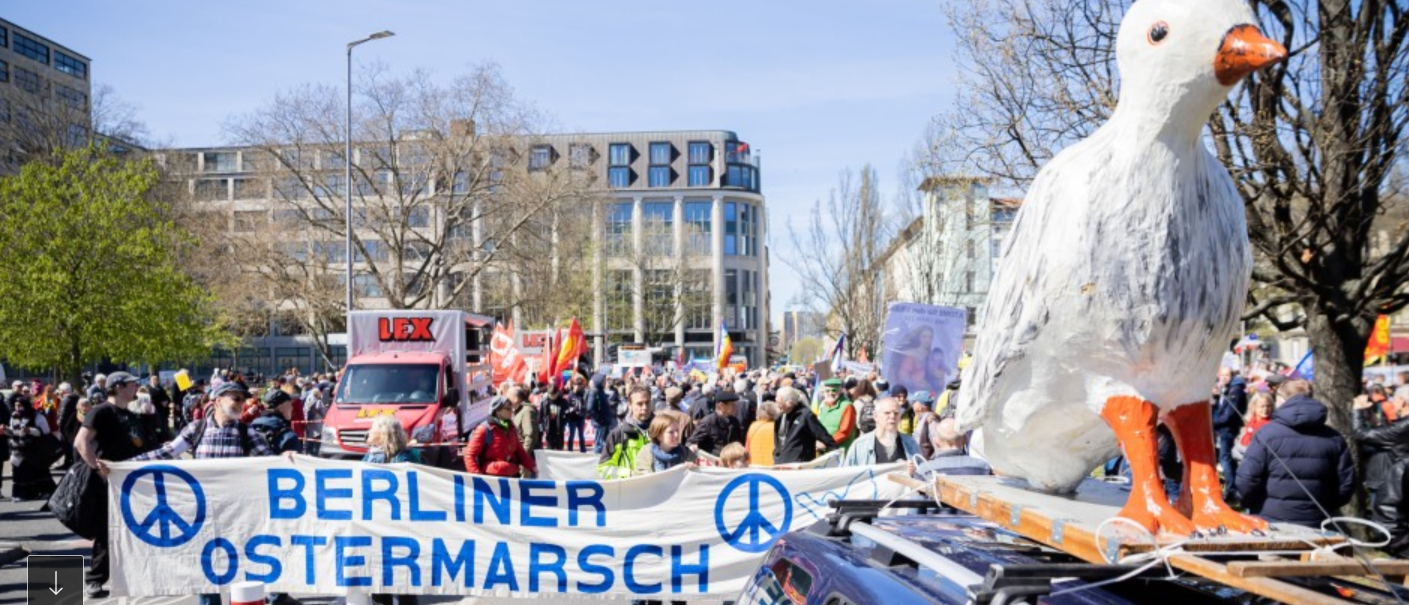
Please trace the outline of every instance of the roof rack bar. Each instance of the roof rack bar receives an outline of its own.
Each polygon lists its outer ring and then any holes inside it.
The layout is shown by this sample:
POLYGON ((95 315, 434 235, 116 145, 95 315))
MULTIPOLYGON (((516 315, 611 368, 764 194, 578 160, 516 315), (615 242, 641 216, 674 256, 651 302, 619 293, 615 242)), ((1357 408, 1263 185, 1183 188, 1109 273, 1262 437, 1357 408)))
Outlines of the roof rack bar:
POLYGON ((931 569, 961 586, 968 587, 978 586, 984 584, 984 578, 978 574, 946 557, 932 551, 922 545, 877 528, 867 523, 857 522, 851 524, 849 528, 853 535, 860 536, 906 557, 923 567, 931 569))

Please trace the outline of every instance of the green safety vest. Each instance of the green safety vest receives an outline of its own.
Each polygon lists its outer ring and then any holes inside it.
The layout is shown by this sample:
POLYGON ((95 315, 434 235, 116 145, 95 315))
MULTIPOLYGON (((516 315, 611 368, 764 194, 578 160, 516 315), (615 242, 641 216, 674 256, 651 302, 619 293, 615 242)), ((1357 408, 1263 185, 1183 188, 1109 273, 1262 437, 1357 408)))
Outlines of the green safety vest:
MULTIPOLYGON (((819 403, 817 414, 818 419, 825 428, 834 435, 840 428, 844 411, 853 407, 852 401, 841 399, 835 407, 830 408, 824 403, 819 403)), ((838 445, 843 448, 848 447, 854 441, 857 431, 854 423, 852 432, 838 445)))
POLYGON ((598 465, 598 474, 604 479, 614 479, 630 477, 636 470, 636 459, 638 452, 650 443, 649 437, 643 432, 637 437, 631 438, 622 443, 615 445, 611 459, 598 465))

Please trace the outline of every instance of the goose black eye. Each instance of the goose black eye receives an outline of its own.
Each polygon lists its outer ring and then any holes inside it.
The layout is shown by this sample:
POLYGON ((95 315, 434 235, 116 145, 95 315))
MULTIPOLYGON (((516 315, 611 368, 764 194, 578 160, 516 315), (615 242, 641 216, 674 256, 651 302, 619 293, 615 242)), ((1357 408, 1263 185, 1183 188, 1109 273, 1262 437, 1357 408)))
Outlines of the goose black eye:
POLYGON ((1167 23, 1161 21, 1153 25, 1150 30, 1148 36, 1149 42, 1153 45, 1159 44, 1168 34, 1168 27, 1167 23))

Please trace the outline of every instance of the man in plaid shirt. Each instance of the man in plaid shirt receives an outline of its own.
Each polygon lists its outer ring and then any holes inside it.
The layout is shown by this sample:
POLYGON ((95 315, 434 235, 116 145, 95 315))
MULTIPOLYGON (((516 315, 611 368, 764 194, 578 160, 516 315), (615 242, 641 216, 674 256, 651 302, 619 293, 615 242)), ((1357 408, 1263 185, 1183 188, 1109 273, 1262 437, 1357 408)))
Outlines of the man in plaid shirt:
POLYGON ((185 452, 194 450, 192 456, 197 459, 234 458, 252 456, 270 456, 275 454, 262 435, 238 420, 249 394, 238 382, 225 382, 213 391, 212 397, 215 401, 213 418, 195 422, 187 426, 176 438, 157 449, 131 459, 137 461, 161 459, 175 459, 185 452))
MULTIPOLYGON (((274 452, 261 434, 239 420, 249 394, 240 383, 230 381, 222 383, 212 391, 211 397, 215 401, 213 414, 200 421, 189 424, 176 438, 157 449, 131 459, 137 461, 164 459, 175 459, 185 452, 194 450, 193 457, 197 459, 235 458, 253 456, 274 456, 274 452)), ((268 602, 272 605, 293 605, 299 602, 286 594, 269 594, 268 602)), ((220 605, 221 599, 219 593, 199 595, 198 605, 220 605)), ((107 467, 100 461, 101 472, 107 476, 107 467)))

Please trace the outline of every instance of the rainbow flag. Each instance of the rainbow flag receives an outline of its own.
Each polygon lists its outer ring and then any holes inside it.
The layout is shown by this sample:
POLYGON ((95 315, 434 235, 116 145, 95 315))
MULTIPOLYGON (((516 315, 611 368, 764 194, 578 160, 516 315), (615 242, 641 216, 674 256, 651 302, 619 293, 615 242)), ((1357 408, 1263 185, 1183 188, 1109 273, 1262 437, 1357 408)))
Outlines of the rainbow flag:
POLYGON ((715 356, 717 369, 722 370, 728 366, 731 357, 733 353, 733 346, 725 322, 721 319, 720 329, 715 356))

